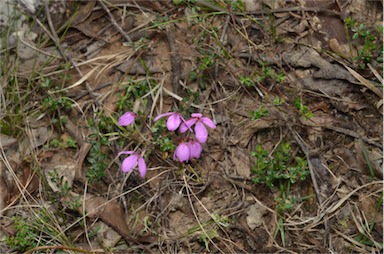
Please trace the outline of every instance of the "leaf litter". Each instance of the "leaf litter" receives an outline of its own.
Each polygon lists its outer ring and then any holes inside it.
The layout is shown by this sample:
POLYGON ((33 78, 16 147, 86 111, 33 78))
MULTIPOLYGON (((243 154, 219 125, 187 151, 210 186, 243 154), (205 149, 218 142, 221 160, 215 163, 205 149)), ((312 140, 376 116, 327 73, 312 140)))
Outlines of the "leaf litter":
MULTIPOLYGON (((43 12, 34 25, 27 26, 31 33, 14 31, 18 35, 11 38, 23 46, 9 52, 7 57, 20 62, 15 73, 21 93, 29 90, 34 96, 22 106, 24 119, 11 129, 17 107, 10 98, 11 82, 3 82, 1 107, 0 234, 1 239, 16 237, 16 218, 23 218, 33 225, 32 219, 42 207, 40 217, 51 213, 42 208, 48 203, 59 224, 46 219, 39 233, 49 238, 38 247, 47 249, 59 246, 70 251, 74 248, 92 252, 108 251, 181 252, 261 253, 270 252, 382 252, 382 102, 382 63, 372 61, 364 71, 354 62, 359 46, 354 44, 343 20, 348 16, 373 27, 382 17, 380 1, 373 4, 362 1, 308 1, 266 1, 262 4, 244 0, 244 7, 231 5, 226 1, 199 1, 195 3, 114 1, 65 2, 63 6, 36 4, 43 12), (153 151, 148 159, 149 169, 146 179, 142 179, 135 173, 124 175, 119 171, 121 159, 117 158, 119 133, 102 122, 103 114, 116 121, 122 109, 151 115, 182 103, 210 114, 218 125, 205 148, 204 156, 181 169, 166 152, 153 151), (282 141, 289 141, 296 156, 306 158, 311 175, 306 180, 292 184, 285 206, 294 205, 279 213, 279 191, 252 181, 252 170, 255 160, 251 155, 258 143, 268 151, 269 160, 282 141), (71 100, 75 104, 68 110, 61 105, 51 111, 41 112, 42 98, 60 98, 71 100), (90 182, 87 173, 95 162, 103 164, 103 175, 98 182, 90 182), (55 81, 57 87, 42 88, 37 73, 55 81), (253 113, 263 105, 268 114, 258 119, 252 119, 253 113), (70 236, 71 246, 63 243, 57 235, 70 236), (58 234, 52 233, 44 225, 56 225, 58 234), (132 93, 136 96, 134 103, 123 99, 132 93), (62 140, 56 147, 51 145, 54 139, 62 140), (67 69, 60 66, 64 60, 70 65, 67 69), (373 15, 364 15, 363 9, 373 15)), ((130 145, 149 142, 148 133, 141 130, 127 136, 130 145)), ((0 251, 10 251, 16 247, 1 243, 0 251)))

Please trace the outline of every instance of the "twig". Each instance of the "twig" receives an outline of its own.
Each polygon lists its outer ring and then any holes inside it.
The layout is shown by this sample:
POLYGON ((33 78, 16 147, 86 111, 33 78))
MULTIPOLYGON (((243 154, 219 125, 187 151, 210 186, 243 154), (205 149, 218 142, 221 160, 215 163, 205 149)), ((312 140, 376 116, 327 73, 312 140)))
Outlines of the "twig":
MULTIPOLYGON (((73 251, 83 253, 94 253, 99 251, 89 251, 78 248, 65 246, 39 246, 25 252, 25 254, 28 254, 33 253, 37 251, 44 250, 62 250, 73 251)), ((102 252, 101 250, 100 252, 102 252)))
MULTIPOLYGON (((49 10, 48 2, 45 2, 45 9, 49 27, 51 31, 50 33, 41 22, 39 19, 35 19, 38 23, 45 31, 52 40, 56 45, 57 46, 60 53, 65 60, 71 62, 72 65, 82 77, 83 75, 81 71, 77 65, 73 60, 73 59, 66 54, 64 49, 63 48, 60 43, 60 41, 53 25, 49 10)), ((97 106, 100 106, 100 103, 95 95, 92 90, 88 82, 85 79, 85 84, 86 88, 97 106)))
POLYGON ((181 68, 181 60, 179 56, 172 28, 168 27, 167 27, 166 31, 166 35, 170 50, 172 70, 173 75, 172 78, 173 92, 178 95, 179 89, 179 84, 181 73, 180 66, 181 68))
POLYGON ((315 174, 313 165, 312 164, 310 158, 310 154, 309 150, 295 130, 288 124, 287 123, 288 128, 291 132, 294 138, 298 144, 305 155, 307 160, 313 185, 315 190, 318 201, 320 205, 323 203, 323 200, 320 194, 320 191, 315 174))
POLYGON ((99 2, 102 7, 107 13, 113 25, 118 31, 128 42, 132 42, 132 41, 129 35, 122 30, 122 29, 117 23, 115 19, 109 10, 105 5, 103 2, 103 0, 99 1, 99 2))
POLYGON ((367 65, 371 71, 379 81, 381 84, 382 86, 383 84, 383 77, 378 73, 376 69, 374 69, 370 63, 367 63, 367 65))
POLYGON ((333 126, 323 126, 323 127, 340 133, 351 136, 352 137, 360 139, 364 141, 369 144, 373 145, 381 149, 383 148, 383 145, 374 141, 371 140, 364 136, 363 136, 360 134, 351 130, 339 127, 333 126))
MULTIPOLYGON (((229 23, 231 16, 232 15, 227 15, 226 18, 224 25, 222 29, 222 33, 220 37, 220 43, 224 46, 225 36, 227 32, 229 23)), ((219 76, 219 62, 216 61, 215 66, 215 72, 214 76, 215 80, 217 80, 219 76)), ((221 45, 220 45, 217 46, 219 52, 221 45)))
MULTIPOLYGON (((324 201, 323 198, 320 193, 320 189, 315 174, 315 169, 311 161, 310 154, 310 153, 307 147, 302 140, 302 139, 296 131, 289 125, 288 126, 288 127, 301 149, 304 153, 306 157, 308 163, 308 167, 310 171, 311 178, 316 195, 317 198, 320 206, 323 205, 324 201)), ((329 219, 327 214, 325 215, 324 216, 324 227, 325 233, 324 238, 323 238, 325 242, 323 243, 329 246, 329 234, 330 230, 329 225, 329 219), (328 245, 327 243, 328 240, 328 245)))

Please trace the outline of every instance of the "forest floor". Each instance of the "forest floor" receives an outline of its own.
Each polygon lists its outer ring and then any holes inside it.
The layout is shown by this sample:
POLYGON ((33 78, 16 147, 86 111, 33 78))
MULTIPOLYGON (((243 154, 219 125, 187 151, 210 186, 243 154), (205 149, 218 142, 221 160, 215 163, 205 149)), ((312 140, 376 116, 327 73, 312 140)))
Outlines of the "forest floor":
POLYGON ((163 1, 106 0, 102 1, 54 1, 34 6, 19 6, 6 23, 2 20, 0 52, 0 143, 1 151, 0 176, 0 252, 24 252, 89 253, 93 252, 156 253, 308 253, 378 253, 383 251, 383 124, 383 70, 382 1, 307 0, 281 1, 216 1, 185 0, 163 1), (200 157, 182 164, 172 156, 180 142, 191 139, 192 134, 166 130, 166 117, 154 122, 156 115, 170 111, 179 113, 187 119, 191 113, 200 113, 214 121, 216 128, 210 129, 200 157), (122 163, 129 155, 118 155, 122 151, 134 151, 144 158, 147 168, 146 176, 142 178, 136 168, 128 173, 122 173, 122 163), (120 126, 117 121, 127 110, 137 114, 135 122, 128 126, 120 126))

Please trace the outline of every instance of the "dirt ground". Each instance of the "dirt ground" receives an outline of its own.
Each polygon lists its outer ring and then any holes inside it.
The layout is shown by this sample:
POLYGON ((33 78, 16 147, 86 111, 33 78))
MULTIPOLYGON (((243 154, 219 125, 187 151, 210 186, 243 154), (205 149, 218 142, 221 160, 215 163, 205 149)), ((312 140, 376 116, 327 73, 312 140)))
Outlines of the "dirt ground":
POLYGON ((382 1, 345 0, 243 1, 153 1, 109 0, 105 1, 53 1, 45 5, 40 0, 33 10, 19 4, 17 8, 27 17, 17 28, 3 25, 0 74, 1 92, 0 132, 1 136, 0 205, 0 252, 41 252, 202 253, 210 252, 219 253, 381 253, 383 248, 383 178, 382 7, 382 1), (201 113, 214 121, 217 127, 209 130, 209 137, 200 158, 183 164, 172 159, 179 132, 168 133, 164 121, 154 122, 153 117, 168 111, 177 111, 187 117, 192 113, 201 113), (120 170, 125 156, 117 156, 121 150, 142 150, 148 170, 144 179, 136 169, 126 175, 120 170), (151 126, 150 132, 138 119, 132 126, 118 127, 117 120, 126 111, 134 111, 151 126))

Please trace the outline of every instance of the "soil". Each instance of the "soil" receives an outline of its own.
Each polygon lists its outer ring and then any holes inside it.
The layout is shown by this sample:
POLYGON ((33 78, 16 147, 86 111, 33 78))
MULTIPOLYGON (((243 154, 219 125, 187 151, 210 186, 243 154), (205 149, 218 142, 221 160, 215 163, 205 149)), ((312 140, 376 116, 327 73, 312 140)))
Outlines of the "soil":
MULTIPOLYGON (((26 11, 32 18, 24 21, 25 27, 2 52, 3 63, 13 64, 14 73, 1 76, 2 89, 1 136, 2 158, 0 178, 0 252, 61 250, 71 252, 233 253, 382 252, 383 233, 382 194, 383 141, 382 46, 382 34, 374 28, 382 23, 382 1, 239 1, 237 5, 228 1, 110 1, 53 1, 47 6, 39 6, 40 15, 26 11), (133 126, 117 127, 117 119, 126 111, 134 111, 154 127, 153 118, 161 113, 176 110, 187 116, 199 112, 212 119, 218 127, 209 130, 209 136, 200 158, 183 164, 173 159, 173 150, 161 150, 150 132, 138 119, 133 126), (274 188, 254 179, 262 155, 255 150, 260 145, 267 154, 264 160, 277 165, 273 170, 288 173, 297 169, 298 158, 305 161, 306 176, 290 181, 274 181, 274 188), (124 157, 117 154, 123 150, 133 150, 142 149, 148 170, 145 178, 141 178, 137 169, 125 175, 120 169, 124 157), (26 222, 36 244, 20 244, 20 219, 26 222), (376 40, 369 41, 369 35, 354 37, 357 27, 345 24, 348 18, 364 26, 364 31, 370 31, 376 40), (277 163, 284 143, 291 148, 284 163, 277 163), (372 57, 367 61, 361 60, 363 47, 369 48, 372 57), (290 186, 287 195, 282 197, 282 187, 290 186), (91 174, 102 175, 95 181, 91 174), (11 86, 17 79, 18 89, 11 86), (95 171, 96 163, 101 171, 95 171)), ((176 142, 179 132, 170 135, 176 142)))

